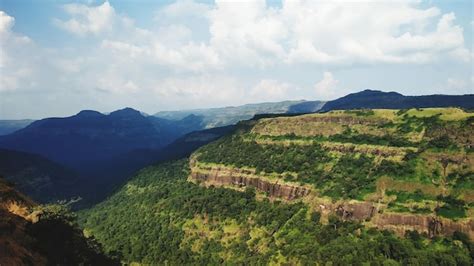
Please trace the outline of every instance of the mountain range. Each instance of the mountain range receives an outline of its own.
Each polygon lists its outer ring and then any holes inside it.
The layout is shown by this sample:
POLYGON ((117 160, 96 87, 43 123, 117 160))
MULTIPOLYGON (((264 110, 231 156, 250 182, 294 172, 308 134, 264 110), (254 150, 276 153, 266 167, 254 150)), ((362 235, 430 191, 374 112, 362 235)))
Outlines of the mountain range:
POLYGON ((126 264, 201 265, 233 264, 246 265, 304 265, 319 262, 330 265, 366 264, 385 265, 472 265, 474 248, 473 193, 474 130, 473 95, 453 96, 404 96, 400 94, 367 90, 327 102, 311 101, 276 103, 219 109, 180 112, 150 116, 128 107, 108 114, 87 110, 70 117, 39 120, 0 138, 0 175, 9 181, 0 180, 0 243, 0 259, 33 264, 101 265, 122 263, 126 264), (8 182, 15 183, 20 191, 47 205, 40 205, 15 191, 8 182), (64 205, 77 212, 71 214, 64 205))
MULTIPOLYGON (((304 101, 284 101, 282 102, 273 102, 253 104, 248 104, 240 106, 234 106, 218 108, 200 109, 176 111, 162 111, 154 114, 154 116, 172 120, 178 120, 189 115, 195 115, 202 118, 203 124, 203 128, 209 128, 225 126, 235 124, 240 121, 249 119, 258 114, 272 114, 289 112, 292 108, 292 106, 306 102, 304 101)), ((325 103, 318 101, 313 101, 310 109, 304 107, 293 112, 306 113, 320 110, 314 107, 314 105, 321 106, 325 103)))
POLYGON ((5 158, 17 158, 16 162, 6 161, 0 168, 0 173, 16 183, 19 189, 40 201, 51 201, 62 197, 67 198, 81 197, 96 202, 104 198, 107 194, 121 186, 134 172, 151 163, 184 157, 203 145, 235 130, 234 125, 239 121, 253 118, 257 120, 262 118, 305 113, 324 112, 337 109, 432 107, 443 106, 455 106, 469 109, 474 107, 474 95, 452 96, 441 95, 423 96, 406 96, 393 92, 365 90, 329 102, 315 101, 289 101, 273 103, 251 104, 242 106, 181 111, 159 112, 154 115, 147 115, 131 108, 120 109, 109 114, 103 114, 96 111, 84 110, 73 116, 61 118, 47 118, 28 123, 17 123, 17 125, 28 125, 0 138, 1 155, 5 158), (56 190, 56 185, 60 186, 63 194, 51 193, 56 190), (16 165, 26 166, 14 170, 16 165), (224 126, 215 128, 218 124, 224 126))

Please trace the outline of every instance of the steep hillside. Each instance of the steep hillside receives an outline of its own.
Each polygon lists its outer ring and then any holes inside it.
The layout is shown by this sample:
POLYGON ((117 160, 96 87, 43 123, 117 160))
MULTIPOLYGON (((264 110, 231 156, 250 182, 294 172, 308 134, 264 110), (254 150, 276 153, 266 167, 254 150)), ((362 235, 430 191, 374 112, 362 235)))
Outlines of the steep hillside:
POLYGON ((291 111, 293 113, 305 113, 318 111, 324 103, 319 101, 312 101, 310 106, 304 105, 305 101, 283 101, 285 102, 266 103, 250 104, 239 106, 218 108, 200 109, 180 111, 164 111, 156 113, 155 116, 167 119, 176 120, 182 119, 184 117, 192 114, 202 118, 204 128, 220 127, 235 124, 240 121, 249 119, 258 114, 266 114, 285 113, 291 111), (303 104, 300 107, 299 104, 303 104))
POLYGON ((268 118, 239 123, 236 133, 224 137, 197 150, 188 160, 162 164, 144 169, 109 199, 91 209, 79 213, 86 233, 95 236, 108 252, 118 252, 125 262, 192 264, 238 263, 243 264, 310 264, 316 261, 338 265, 361 264, 365 262, 401 264, 439 265, 446 264, 470 265, 474 256, 473 185, 474 178, 473 149, 474 115, 455 108, 433 109, 334 111, 330 113, 268 118))
POLYGON ((39 155, 9 150, 0 149, 0 176, 4 176, 7 180, 15 184, 16 188, 20 191, 28 195, 36 201, 44 203, 59 200, 67 199, 74 196, 74 188, 78 185, 79 179, 75 172, 49 160, 39 155))
POLYGON ((394 92, 385 92, 373 90, 366 90, 357 93, 353 93, 332 101, 328 101, 321 109, 321 111, 358 109, 364 108, 377 109, 395 109, 441 107, 456 107, 468 109, 474 109, 474 94, 464 95, 436 95, 414 96, 407 96, 394 92))
POLYGON ((401 234, 409 228, 430 234, 451 234, 455 231, 462 231, 474 239, 474 203, 474 115, 455 108, 441 109, 432 109, 335 111, 325 114, 315 114, 292 117, 268 118, 249 124, 238 133, 205 146, 191 157, 191 180, 206 185, 222 186, 240 189, 250 186, 257 188, 265 197, 303 201, 325 216, 336 214, 345 219, 364 221, 371 226, 395 230, 401 234))
POLYGON ((474 247, 465 234, 455 233, 453 237, 436 237, 431 239, 415 232, 408 232, 405 238, 400 238, 389 232, 370 229, 355 221, 340 219, 332 216, 324 222, 320 212, 314 210, 310 205, 300 202, 270 201, 249 187, 241 191, 212 186, 208 188, 186 181, 190 174, 189 161, 182 160, 146 168, 140 172, 120 190, 107 200, 91 209, 80 213, 81 223, 87 235, 93 235, 101 243, 108 252, 120 255, 123 262, 129 263, 136 262, 155 265, 215 265, 219 264, 262 265, 311 265, 315 263, 338 265, 359 265, 370 262, 376 265, 397 265, 401 264, 431 265, 471 265, 474 247))
POLYGON ((11 184, 0 178, 0 265, 118 265, 118 261, 109 258, 103 254, 98 244, 92 239, 86 239, 74 223, 73 216, 58 206, 44 206, 38 205, 25 196, 14 189, 11 184))
POLYGON ((27 119, 24 119, 20 120, 0 120, 0 136, 2 135, 6 135, 14 132, 27 126, 33 122, 34 120, 27 119))

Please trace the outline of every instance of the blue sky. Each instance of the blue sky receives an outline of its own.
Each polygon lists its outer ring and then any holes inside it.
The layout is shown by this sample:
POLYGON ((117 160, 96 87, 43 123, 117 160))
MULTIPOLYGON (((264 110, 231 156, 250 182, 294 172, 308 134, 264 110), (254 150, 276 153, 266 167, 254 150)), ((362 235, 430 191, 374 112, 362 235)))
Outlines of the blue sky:
POLYGON ((411 0, 347 1, 335 0, 313 1, 195 1, 191 0, 169 1, 50 1, 0 0, 0 119, 36 118, 72 115, 85 108, 106 112, 129 106, 148 113, 167 110, 212 107, 291 99, 316 99, 327 100, 368 88, 398 92, 409 95, 434 94, 458 94, 473 93, 473 6, 470 0, 411 0))

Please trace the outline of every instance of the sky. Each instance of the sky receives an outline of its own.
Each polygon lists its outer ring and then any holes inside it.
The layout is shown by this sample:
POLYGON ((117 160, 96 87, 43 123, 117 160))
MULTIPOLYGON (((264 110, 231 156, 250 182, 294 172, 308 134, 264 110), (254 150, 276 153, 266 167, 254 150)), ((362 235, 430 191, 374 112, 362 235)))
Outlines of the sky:
POLYGON ((350 93, 368 89, 399 92, 406 95, 474 93, 473 47, 474 13, 472 0, 373 0, 249 1, 145 0, 131 1, 0 0, 0 119, 37 119, 46 117, 69 116, 87 108, 106 113, 127 106, 151 114, 163 110, 217 107, 262 102, 289 100, 330 100, 350 93))

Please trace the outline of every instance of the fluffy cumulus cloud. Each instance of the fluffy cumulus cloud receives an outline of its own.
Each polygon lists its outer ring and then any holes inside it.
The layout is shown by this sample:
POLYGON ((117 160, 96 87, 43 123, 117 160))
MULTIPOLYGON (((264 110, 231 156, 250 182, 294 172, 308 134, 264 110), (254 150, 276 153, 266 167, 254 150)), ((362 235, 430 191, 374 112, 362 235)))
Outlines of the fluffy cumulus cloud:
POLYGON ((31 61, 34 60, 34 56, 28 50, 33 46, 31 39, 26 36, 20 35, 13 32, 12 28, 15 22, 15 19, 4 12, 0 10, 0 91, 9 91, 14 90, 22 86, 30 86, 34 81, 29 78, 33 71, 33 65, 31 61))
MULTIPOLYGON (((140 27, 124 12, 118 12, 110 2, 83 4, 68 4, 61 6, 61 15, 51 19, 54 29, 70 38, 77 38, 84 46, 71 46, 52 49, 41 47, 32 40, 13 30, 15 18, 0 10, 0 33, 2 50, 0 56, 0 90, 10 92, 43 88, 44 93, 55 99, 64 95, 94 98, 93 104, 115 103, 103 108, 118 108, 127 99, 147 98, 135 106, 153 112, 171 103, 176 103, 175 108, 197 107, 302 98, 331 99, 349 91, 341 72, 356 68, 402 67, 451 64, 472 65, 472 52, 465 43, 463 29, 458 23, 454 13, 444 13, 437 6, 426 7, 417 0, 392 1, 376 0, 365 2, 336 0, 318 1, 307 0, 283 1, 281 5, 267 5, 266 0, 246 1, 228 1, 216 0, 214 4, 198 3, 192 0, 180 0, 156 9, 151 27, 140 27)), ((461 88, 459 82, 454 79, 445 83, 445 90, 466 91, 469 84, 461 88)), ((470 80, 471 74, 462 80, 470 80)))
POLYGON ((90 7, 85 5, 77 4, 68 4, 63 6, 64 11, 72 17, 67 20, 54 19, 54 23, 61 28, 74 34, 80 35, 82 36, 88 34, 99 34, 112 29, 116 15, 114 10, 110 3, 106 1, 102 5, 90 7))
POLYGON ((291 84, 284 82, 280 82, 276 80, 270 79, 263 79, 259 82, 251 89, 249 94, 252 100, 256 102, 275 101, 280 101, 292 99, 296 99, 298 94, 298 88, 291 84))
MULTIPOLYGON (((136 57, 138 49, 143 57, 153 57, 157 63, 181 70, 198 71, 238 64, 247 67, 265 68, 280 64, 290 65, 304 63, 350 66, 354 64, 401 63, 423 64, 446 58, 453 58, 457 60, 469 60, 469 53, 464 44, 463 29, 455 23, 456 16, 452 13, 442 14, 438 8, 434 7, 423 9, 417 6, 417 1, 402 1, 395 4, 390 1, 372 1, 366 4, 336 0, 330 1, 284 1, 281 8, 269 7, 264 0, 239 2, 227 1, 216 1, 215 5, 207 5, 185 0, 168 5, 157 11, 155 18, 161 24, 157 31, 153 32, 133 27, 128 29, 129 34, 105 35, 109 44, 125 39, 123 44, 109 47, 123 51, 125 56, 136 57), (209 32, 208 39, 197 41, 198 37, 194 38, 188 22, 198 17, 209 32)), ((72 17, 66 20, 54 20, 59 27, 78 35, 109 33, 114 30, 123 33, 124 24, 134 24, 127 17, 117 14, 108 1, 101 5, 91 6, 72 4, 64 6, 64 11, 72 17)))
POLYGON ((338 85, 339 81, 332 76, 334 75, 330 72, 324 72, 323 74, 323 78, 318 82, 314 86, 316 94, 318 99, 324 100, 328 100, 333 99, 339 96, 340 96, 341 92, 342 91, 338 90, 338 85))

